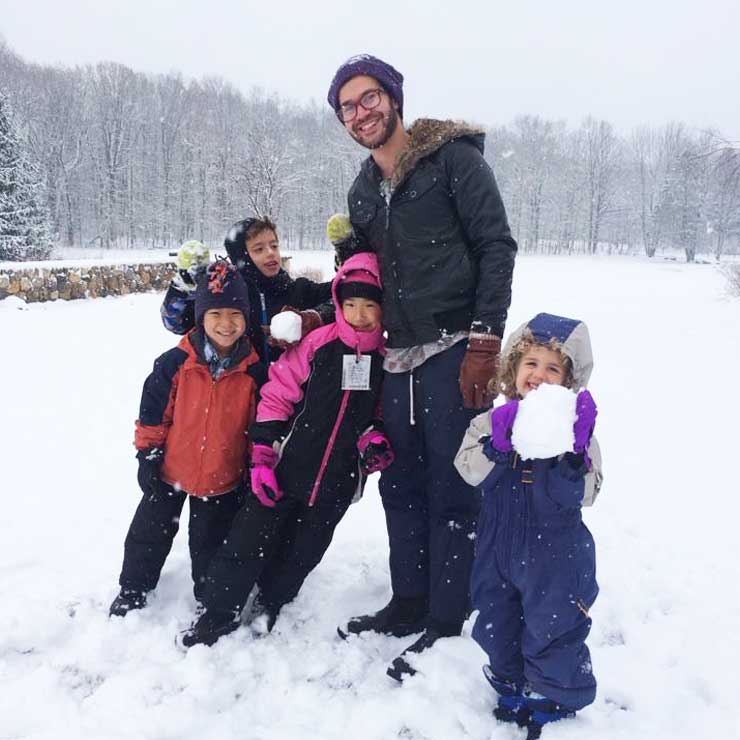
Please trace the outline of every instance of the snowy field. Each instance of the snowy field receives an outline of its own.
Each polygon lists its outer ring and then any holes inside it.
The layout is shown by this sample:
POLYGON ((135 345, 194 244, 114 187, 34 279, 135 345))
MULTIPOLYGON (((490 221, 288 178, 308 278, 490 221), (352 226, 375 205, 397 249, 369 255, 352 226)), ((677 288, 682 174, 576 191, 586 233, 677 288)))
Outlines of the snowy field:
MULTIPOLYGON (((45 268, 52 269, 66 267, 85 268, 104 265, 155 264, 175 261, 172 252, 178 248, 170 249, 100 249, 65 247, 57 247, 52 254, 53 259, 40 261, 14 262, 0 261, 0 270, 21 270, 45 268)), ((305 250, 297 251, 282 248, 283 256, 292 258, 289 269, 294 271, 326 262, 328 251, 305 250)), ((211 258, 225 255, 225 249, 220 246, 215 249, 211 247, 211 258)), ((331 259, 326 263, 331 265, 331 259)))
MULTIPOLYGON (((0 735, 1 740, 209 740, 338 739, 367 740, 515 740, 523 732, 492 720, 493 697, 479 670, 484 657, 469 635, 443 640, 419 661, 420 673, 400 687, 385 676, 386 665, 412 640, 371 636, 339 641, 334 626, 348 616, 381 607, 389 597, 386 533, 375 480, 341 525, 325 559, 267 637, 243 628, 211 648, 199 646, 184 654, 174 644, 174 635, 190 623, 193 605, 185 533, 178 537, 150 607, 123 619, 106 617, 116 591, 124 536, 139 497, 132 439, 141 386, 155 356, 176 342, 158 323, 159 294, 134 296, 23 306, 16 300, 0 301, 3 359, 0 365, 3 510, 0 520, 0 735)), ((740 719, 736 680, 740 656, 740 554, 738 484, 732 462, 738 454, 740 338, 740 300, 724 297, 724 279, 713 266, 649 262, 638 258, 520 258, 517 262, 510 329, 541 310, 583 318, 591 328, 596 365, 590 387, 600 408, 597 431, 604 454, 605 487, 586 519, 595 537, 601 594, 592 612, 594 627, 589 641, 599 686, 597 701, 573 721, 545 728, 544 737, 554 740, 735 738, 740 719)), ((332 254, 320 255, 328 275, 332 254)))

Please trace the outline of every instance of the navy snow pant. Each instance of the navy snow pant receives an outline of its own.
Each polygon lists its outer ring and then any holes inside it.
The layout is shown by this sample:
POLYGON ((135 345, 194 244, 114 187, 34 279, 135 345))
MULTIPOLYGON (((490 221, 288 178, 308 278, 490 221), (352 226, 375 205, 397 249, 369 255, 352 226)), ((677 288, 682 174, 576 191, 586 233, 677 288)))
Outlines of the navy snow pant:
POLYGON ((542 523, 534 511, 532 495, 508 477, 498 490, 485 492, 480 518, 472 578, 473 607, 479 610, 472 636, 487 654, 493 673, 500 679, 522 685, 527 684, 536 692, 574 711, 594 702, 596 687, 589 651, 585 643, 592 624, 588 612, 598 592, 595 574, 594 539, 581 520, 579 510, 563 511, 561 520, 542 523))
POLYGON ((461 341, 409 372, 384 374, 382 397, 384 426, 395 453, 395 462, 381 474, 379 488, 385 512, 390 549, 390 570, 393 594, 401 598, 421 597, 429 599, 429 615, 433 621, 454 627, 461 626, 469 612, 469 585, 480 493, 464 482, 454 466, 454 459, 469 423, 482 409, 464 409, 458 379, 467 342, 461 341))
POLYGON ((305 579, 321 560, 332 540, 335 528, 348 509, 354 493, 355 485, 334 485, 328 473, 312 507, 287 495, 273 508, 264 507, 254 495, 248 495, 244 505, 237 515, 225 542, 214 556, 208 571, 202 601, 208 611, 240 613, 255 583, 259 584, 261 602, 276 614, 283 605, 293 600, 298 593, 305 579))
POLYGON ((205 576, 212 557, 222 544, 229 531, 233 520, 243 501, 241 489, 209 498, 192 496, 176 490, 166 483, 160 482, 154 493, 144 494, 135 513, 125 540, 123 565, 119 581, 121 588, 147 592, 155 588, 179 527, 179 521, 186 498, 189 498, 189 546, 195 598, 200 599, 204 590, 205 576))

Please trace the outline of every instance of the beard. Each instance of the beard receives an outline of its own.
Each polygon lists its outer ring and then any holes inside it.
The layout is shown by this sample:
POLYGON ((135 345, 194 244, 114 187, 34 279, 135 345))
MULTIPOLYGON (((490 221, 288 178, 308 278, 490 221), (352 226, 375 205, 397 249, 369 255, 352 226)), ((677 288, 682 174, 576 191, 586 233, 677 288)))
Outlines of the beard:
POLYGON ((371 137, 367 137, 353 127, 350 131, 351 137, 365 148, 372 150, 379 148, 386 144, 395 132, 399 122, 399 117, 397 111, 392 105, 387 114, 379 114, 378 119, 367 119, 362 123, 364 124, 371 120, 378 120, 379 124, 379 129, 371 137))

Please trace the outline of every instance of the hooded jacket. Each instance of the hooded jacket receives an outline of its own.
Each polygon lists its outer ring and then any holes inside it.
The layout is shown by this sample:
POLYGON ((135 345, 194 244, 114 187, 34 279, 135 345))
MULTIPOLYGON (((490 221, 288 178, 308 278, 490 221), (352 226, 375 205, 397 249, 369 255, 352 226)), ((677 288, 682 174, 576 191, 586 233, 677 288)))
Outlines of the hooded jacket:
MULTIPOLYGON (((502 362, 511 353, 512 349, 526 332, 531 332, 537 340, 546 343, 555 338, 561 351, 570 359, 573 366, 574 384, 574 393, 586 386, 593 368, 593 359, 589 333, 587 327, 583 322, 542 313, 517 328, 507 339, 502 354, 502 362)), ((504 454, 499 462, 492 461, 483 451, 482 440, 491 436, 491 410, 479 415, 472 420, 455 459, 455 466, 465 481, 475 486, 492 484, 491 475, 494 468, 521 462, 504 454)), ((566 503, 569 507, 588 506, 592 505, 601 488, 603 479, 601 453, 596 437, 592 437, 588 453, 592 463, 591 469, 581 479, 584 485, 575 485, 566 503)), ((527 462, 543 472, 546 479, 549 475, 548 469, 552 468, 552 461, 535 460, 527 462)), ((562 457, 557 466, 570 475, 562 457)))
POLYGON ((278 481, 284 494, 312 505, 318 495, 351 496, 359 486, 357 442, 360 436, 379 421, 378 405, 382 378, 383 335, 381 327, 372 332, 358 332, 345 321, 336 292, 338 284, 354 271, 369 273, 380 285, 380 276, 375 254, 361 253, 349 258, 340 269, 332 282, 332 294, 336 309, 336 322, 317 329, 304 337, 298 346, 288 350, 270 366, 268 382, 262 388, 256 423, 252 425, 250 432, 254 442, 274 446, 280 453, 276 471, 278 481), (369 390, 342 390, 342 379, 345 357, 354 362, 361 354, 370 358, 369 390))
POLYGON ((474 322, 477 330, 502 335, 511 298, 511 284, 516 247, 492 170, 483 157, 484 131, 457 122, 420 119, 409 128, 410 141, 400 156, 391 183, 393 190, 388 203, 381 192, 382 173, 371 157, 367 157, 347 196, 350 218, 359 242, 368 245, 378 255, 384 287, 384 325, 388 331, 388 347, 397 348, 415 346, 434 341, 444 334, 469 329, 474 322))
POLYGON ((193 329, 176 346, 156 359, 152 372, 144 383, 139 414, 136 424, 134 445, 139 450, 155 447, 164 447, 165 453, 159 476, 166 482, 194 496, 213 496, 229 492, 242 483, 246 466, 248 445, 248 429, 255 416, 259 380, 264 370, 255 351, 246 337, 241 338, 232 357, 232 365, 214 381, 204 356, 204 340, 202 330, 193 329))
MULTIPOLYGON (((589 448, 593 468, 587 472, 580 456, 569 453, 548 459, 523 460, 514 452, 502 453, 484 442, 491 433, 490 410, 472 420, 454 464, 469 484, 480 485, 483 495, 475 543, 475 557, 470 581, 472 608, 480 612, 473 628, 473 638, 489 656, 492 670, 507 680, 526 683, 537 693, 575 711, 594 701, 596 685, 585 640, 591 625, 588 613, 598 594, 594 539, 582 519, 582 506, 592 503, 601 485, 601 460, 595 438, 589 448)), ((593 364, 588 330, 582 322, 541 313, 510 336, 503 353, 508 354, 525 331, 530 331, 539 342, 547 343, 554 338, 573 364, 576 392, 587 383, 593 364)))

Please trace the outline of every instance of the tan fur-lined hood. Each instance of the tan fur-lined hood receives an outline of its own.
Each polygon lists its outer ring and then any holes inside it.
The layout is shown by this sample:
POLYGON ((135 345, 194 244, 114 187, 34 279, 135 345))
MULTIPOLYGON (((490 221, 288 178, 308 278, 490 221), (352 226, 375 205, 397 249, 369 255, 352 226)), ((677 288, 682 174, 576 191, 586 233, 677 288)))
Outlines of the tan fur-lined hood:
POLYGON ((422 118, 415 121, 408 130, 410 138, 408 144, 399 155, 391 183, 393 187, 402 181, 421 159, 431 154, 450 141, 468 136, 483 154, 485 131, 481 128, 472 126, 464 122, 448 120, 441 120, 422 118))

